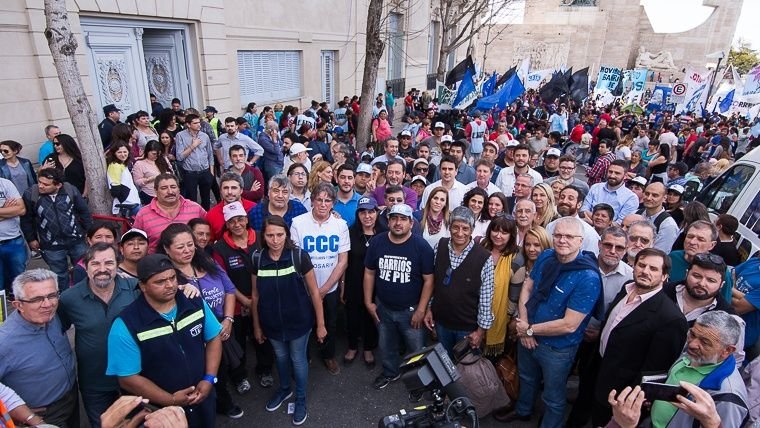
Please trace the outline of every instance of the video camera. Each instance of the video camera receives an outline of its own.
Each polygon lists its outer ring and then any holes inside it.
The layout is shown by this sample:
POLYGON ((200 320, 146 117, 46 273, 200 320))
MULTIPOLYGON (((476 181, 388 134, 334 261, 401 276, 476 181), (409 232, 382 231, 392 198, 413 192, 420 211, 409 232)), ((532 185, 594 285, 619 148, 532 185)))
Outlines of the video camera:
POLYGON ((408 391, 413 392, 431 391, 434 404, 416 407, 410 410, 402 409, 397 413, 383 417, 377 425, 381 428, 423 427, 478 427, 479 423, 475 408, 463 387, 457 383, 460 375, 444 347, 439 343, 406 356, 404 361, 400 367, 401 379, 408 391), (464 425, 459 422, 466 418, 470 420, 470 425, 464 425), (449 404, 445 405, 444 395, 449 398, 449 404))

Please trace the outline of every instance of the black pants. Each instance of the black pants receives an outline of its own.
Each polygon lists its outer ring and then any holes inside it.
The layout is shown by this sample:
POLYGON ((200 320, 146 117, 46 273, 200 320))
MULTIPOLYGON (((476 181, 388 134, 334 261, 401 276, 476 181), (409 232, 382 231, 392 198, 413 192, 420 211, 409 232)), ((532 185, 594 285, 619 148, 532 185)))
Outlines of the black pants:
POLYGON ((337 312, 339 300, 339 291, 337 290, 326 295, 323 300, 323 309, 326 331, 327 329, 327 336, 322 344, 318 346, 320 352, 320 356, 323 360, 335 358, 335 338, 337 322, 337 312))
POLYGON ((601 363, 601 357, 599 354, 599 349, 600 343, 598 339, 592 342, 582 342, 579 347, 576 357, 576 364, 578 369, 579 379, 579 386, 578 395, 574 403, 568 419, 567 428, 584 427, 591 418, 593 426, 605 426, 611 417, 611 412, 609 407, 605 405, 599 406, 595 400, 595 391, 596 387, 598 370, 601 363))
MULTIPOLYGON (((256 362, 255 373, 258 375, 271 374, 274 361, 274 352, 271 344, 268 339, 261 344, 254 340, 253 341, 256 358, 256 362)), ((252 319, 250 315, 245 316, 237 315, 235 318, 235 335, 236 339, 245 352, 246 350, 246 339, 253 336, 252 329, 252 319)), ((244 367, 247 359, 245 354, 242 359, 244 367)), ((242 378, 237 380, 238 383, 242 378)))
MULTIPOLYGON (((233 407, 234 403, 228 387, 229 382, 234 387, 248 376, 248 372, 246 366, 245 350, 246 348, 245 335, 242 341, 239 340, 240 335, 237 330, 243 330, 243 325, 237 322, 239 317, 236 317, 236 321, 233 327, 233 335, 227 340, 235 340, 239 344, 243 351, 243 355, 237 367, 231 367, 223 356, 218 371, 216 389, 217 396, 216 401, 217 413, 226 413, 233 407)), ((248 320, 251 321, 249 316, 248 320)))
POLYGON ((345 305, 348 342, 348 350, 358 350, 358 345, 359 339, 361 336, 364 351, 371 351, 378 347, 378 331, 373 319, 369 314, 364 303, 364 296, 362 284, 347 284, 344 293, 346 301, 345 305))
POLYGON ((76 383, 73 388, 53 403, 41 409, 33 409, 33 411, 43 418, 45 422, 62 428, 78 428, 80 424, 79 392, 76 383))
POLYGON ((207 211, 210 209, 210 194, 212 186, 215 181, 209 170, 201 171, 188 171, 183 169, 182 172, 183 179, 182 186, 182 195, 187 199, 194 201, 196 201, 196 195, 200 193, 200 205, 207 211))

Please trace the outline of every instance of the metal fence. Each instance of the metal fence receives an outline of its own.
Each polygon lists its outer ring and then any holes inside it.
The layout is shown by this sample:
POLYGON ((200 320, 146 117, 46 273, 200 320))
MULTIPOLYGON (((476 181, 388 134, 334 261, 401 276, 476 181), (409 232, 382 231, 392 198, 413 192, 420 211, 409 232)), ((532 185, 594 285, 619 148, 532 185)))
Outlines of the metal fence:
POLYGON ((392 94, 397 98, 405 96, 405 78, 399 78, 401 79, 386 80, 386 87, 390 87, 392 94))

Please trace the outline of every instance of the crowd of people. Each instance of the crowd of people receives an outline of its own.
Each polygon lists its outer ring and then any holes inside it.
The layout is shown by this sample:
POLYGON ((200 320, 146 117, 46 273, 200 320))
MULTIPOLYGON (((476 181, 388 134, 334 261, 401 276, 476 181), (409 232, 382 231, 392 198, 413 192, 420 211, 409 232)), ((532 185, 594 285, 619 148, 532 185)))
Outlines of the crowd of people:
POLYGON ((181 418, 191 427, 213 427, 218 413, 237 419, 245 415, 238 403, 254 384, 273 390, 264 410, 271 412, 292 401, 294 426, 306 422, 309 361, 316 356, 332 376, 359 359, 371 370, 382 369, 367 381, 380 390, 400 378, 401 356, 438 340, 450 354, 461 340, 493 363, 515 352, 520 386, 513 403, 492 414, 500 422, 536 420, 536 399, 542 399, 541 427, 583 426, 740 427, 760 420, 760 258, 742 261, 733 240, 739 224, 735 217, 722 213, 714 221, 694 195, 760 141, 751 137, 752 123, 736 115, 701 118, 656 111, 641 115, 622 112, 618 105, 544 103, 531 90, 503 111, 441 111, 431 95, 412 89, 403 100, 404 116, 393 128, 395 99, 390 88, 366 105, 346 96, 333 109, 314 100, 309 108, 247 105, 243 116, 220 118, 215 107, 182 109, 181 100, 130 115, 123 124, 119 108, 106 105, 100 128, 115 219, 132 225, 127 229, 89 211, 87 179, 76 140, 50 124, 35 168, 16 141, 0 141, 0 263, 3 285, 15 309, 0 328, 0 426, 49 424, 78 428, 80 398, 91 427, 109 427, 138 405, 156 409, 136 414, 149 426, 176 426, 181 418), (655 375, 660 382, 684 387, 675 402, 649 399, 639 384, 655 375), (356 148, 357 116, 372 103, 371 145, 356 148), (578 396, 568 409, 567 380, 573 373, 579 377, 578 396), (48 268, 26 269, 29 257, 42 257, 48 268), (346 331, 348 348, 338 349, 336 337, 346 331), (338 325, 339 306, 345 307, 346 324, 338 325), (66 335, 72 327, 76 333, 73 349, 66 335), (248 373, 249 358, 255 358, 254 373, 248 373))

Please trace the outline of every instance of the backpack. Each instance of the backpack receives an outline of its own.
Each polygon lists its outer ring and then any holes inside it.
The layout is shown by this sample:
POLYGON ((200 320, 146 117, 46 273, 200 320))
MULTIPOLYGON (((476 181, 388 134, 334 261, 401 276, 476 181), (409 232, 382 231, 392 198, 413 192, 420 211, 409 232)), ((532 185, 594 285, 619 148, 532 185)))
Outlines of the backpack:
MULTIPOLYGON (((303 251, 298 248, 294 248, 290 250, 291 252, 291 258, 293 262, 293 266, 296 274, 303 284, 306 292, 310 295, 305 279, 302 273, 303 265, 303 251)), ((255 271, 258 272, 260 268, 261 258, 263 250, 261 249, 257 249, 252 253, 251 258, 255 271)))
MULTIPOLYGON (((671 218, 670 214, 666 211, 664 211, 658 215, 653 221, 653 223, 656 229, 656 232, 659 233, 661 224, 668 218, 671 218)), ((643 208, 637 211, 636 210, 636 214, 644 215, 645 211, 645 208, 643 208)))

